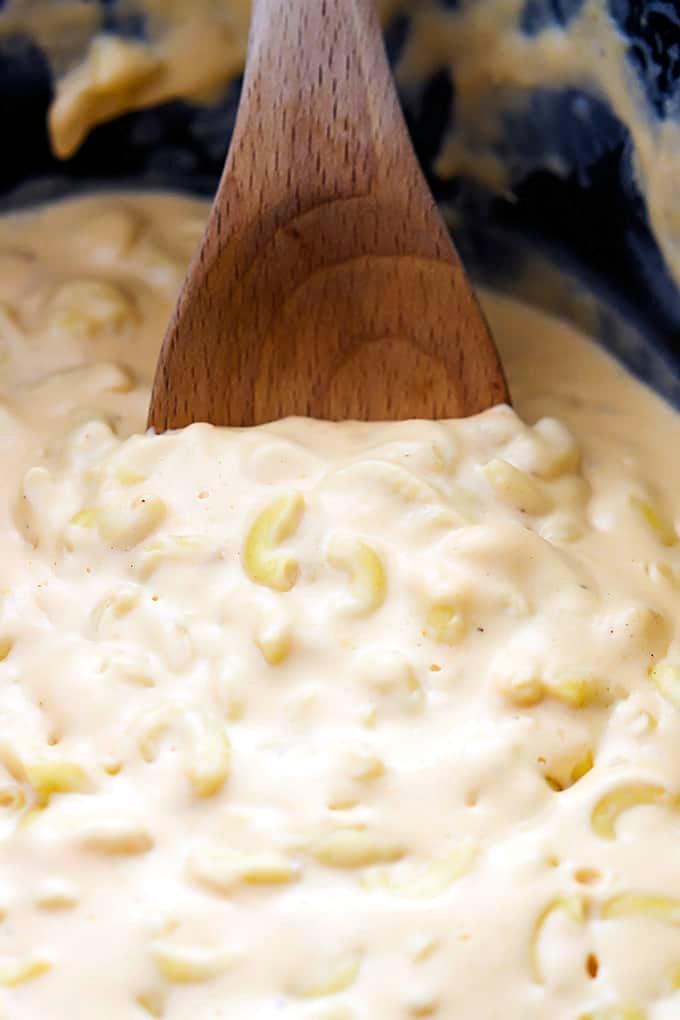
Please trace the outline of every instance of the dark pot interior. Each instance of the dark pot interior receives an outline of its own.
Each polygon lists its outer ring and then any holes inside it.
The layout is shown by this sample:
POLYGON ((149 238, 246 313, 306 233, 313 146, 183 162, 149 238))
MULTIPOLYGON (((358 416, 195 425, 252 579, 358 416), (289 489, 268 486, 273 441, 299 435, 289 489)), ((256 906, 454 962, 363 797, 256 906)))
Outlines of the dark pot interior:
MULTIPOLYGON (((456 131, 456 65, 439 67, 422 80, 400 77, 401 97, 415 146, 435 194, 452 225, 455 240, 475 280, 541 305, 587 329, 637 373, 680 407, 680 294, 649 225, 646 197, 638 188, 629 128, 593 90, 571 86, 535 88, 516 111, 502 112, 494 154, 507 167, 510 190, 502 194, 464 172, 442 177, 435 166, 445 138, 456 131)), ((146 111, 128 114, 93 130, 76 155, 62 163, 50 152, 45 115, 55 86, 47 55, 28 34, 3 33, 0 2, 0 113, 4 143, 0 171, 0 209, 25 207, 52 198, 103 187, 170 188, 210 196, 218 180, 237 107, 240 81, 233 81, 216 104, 206 106, 177 100, 146 111)), ((675 0, 600 0, 627 40, 627 60, 642 90, 652 121, 680 115, 680 16, 675 0)), ((531 36, 566 26, 577 14, 584 0, 526 0, 517 30, 531 36)), ((414 12, 423 0, 409 0, 387 26, 388 50, 397 70, 410 42, 414 12)), ((146 31, 145 18, 130 15, 130 6, 102 0, 101 13, 105 30, 143 37, 146 31)), ((442 7, 465 7, 463 0, 441 0, 442 7)), ((468 0, 483 5, 491 0, 468 0)))

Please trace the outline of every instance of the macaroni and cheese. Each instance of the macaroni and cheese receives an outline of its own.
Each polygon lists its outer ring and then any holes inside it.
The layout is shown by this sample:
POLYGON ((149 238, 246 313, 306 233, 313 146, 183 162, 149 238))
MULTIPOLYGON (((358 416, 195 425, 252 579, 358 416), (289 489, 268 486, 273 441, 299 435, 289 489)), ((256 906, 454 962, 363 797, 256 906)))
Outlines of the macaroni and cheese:
POLYGON ((165 322, 206 213, 202 204, 174 197, 99 196, 8 219, 0 227, 0 376, 4 483, 0 499, 0 1016, 9 1020, 175 1020, 247 1017, 251 1020, 494 1020, 670 1020, 680 1014, 680 639, 680 504, 677 485, 678 416, 570 328, 499 298, 485 300, 518 402, 466 421, 368 424, 288 420, 252 430, 225 430, 201 424, 161 436, 143 434, 150 380, 165 322))

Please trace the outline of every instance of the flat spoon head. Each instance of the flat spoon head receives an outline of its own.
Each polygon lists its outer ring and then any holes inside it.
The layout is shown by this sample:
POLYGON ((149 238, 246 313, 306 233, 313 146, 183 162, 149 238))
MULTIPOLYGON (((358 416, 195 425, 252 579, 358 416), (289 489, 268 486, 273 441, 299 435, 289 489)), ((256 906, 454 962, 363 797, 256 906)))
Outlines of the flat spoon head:
POLYGON ((202 420, 220 425, 250 426, 295 414, 330 420, 375 420, 464 417, 509 400, 502 368, 483 315, 417 163, 395 93, 373 0, 255 0, 242 98, 230 150, 203 241, 193 261, 163 343, 151 399, 148 425, 160 432, 202 420))

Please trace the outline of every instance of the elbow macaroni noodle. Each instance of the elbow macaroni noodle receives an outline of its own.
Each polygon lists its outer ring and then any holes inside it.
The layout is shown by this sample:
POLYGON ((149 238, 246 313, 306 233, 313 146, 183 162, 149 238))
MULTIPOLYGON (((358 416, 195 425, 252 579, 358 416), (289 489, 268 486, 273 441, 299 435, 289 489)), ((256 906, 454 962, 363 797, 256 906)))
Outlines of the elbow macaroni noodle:
POLYGON ((363 541, 336 534, 331 538, 328 548, 328 558, 331 565, 345 571, 349 578, 351 597, 342 603, 348 612, 363 615, 369 614, 380 608, 386 596, 386 581, 384 569, 381 560, 373 548, 363 541))
POLYGON ((39 977, 50 969, 50 965, 48 961, 37 958, 24 957, 26 958, 0 956, 0 987, 12 987, 23 984, 39 977))
POLYGON ((228 949, 217 949, 209 947, 192 945, 175 945, 167 941, 163 942, 159 941, 152 946, 152 954, 154 962, 160 974, 168 983, 180 985, 207 982, 219 976, 232 967, 234 962, 234 954, 228 949))
POLYGON ((231 752, 225 724, 218 718, 217 713, 209 714, 178 704, 166 704, 146 714, 139 722, 137 744, 144 761, 151 764, 158 756, 161 742, 168 733, 184 734, 189 745, 185 766, 185 771, 198 797, 210 797, 221 789, 229 775, 231 752))
POLYGON ((561 914, 574 924, 583 925, 586 920, 588 908, 588 899, 581 894, 573 894, 559 897, 549 903, 539 914, 534 924, 530 948, 530 956, 531 972, 536 983, 543 983, 545 979, 541 962, 541 945, 544 934, 544 930, 554 915, 561 914))
POLYGON ((293 587, 297 579, 299 567, 295 559, 277 551, 277 547, 294 533, 300 521, 304 508, 304 498, 300 492, 289 496, 285 496, 266 507, 258 516, 247 535, 243 552, 243 559, 247 573, 254 582, 281 592, 287 592, 293 587))
POLYGON ((591 818, 592 829, 603 839, 614 839, 616 835, 616 823, 621 814, 636 806, 663 803, 669 799, 665 788, 656 784, 644 783, 637 783, 621 786, 606 794, 598 801, 593 810, 591 818))
MULTIPOLYGON (((566 328, 502 305, 518 337, 503 350, 522 417, 505 407, 462 422, 338 424, 291 420, 243 431, 198 424, 160 437, 142 433, 155 354, 205 208, 182 199, 99 196, 0 224, 0 394, 5 474, 0 544, 0 1017, 16 1020, 247 1018, 262 1020, 490 1020, 671 1020, 680 1015, 680 876, 676 850, 680 821, 680 512, 672 451, 680 448, 679 420, 566 328), (537 350, 547 375, 534 381, 537 350)), ((86 101, 102 109, 124 69, 110 46, 93 55, 86 101)), ((156 72, 140 62, 139 82, 156 72)))
POLYGON ((361 963, 361 958, 359 954, 350 954, 344 958, 330 962, 326 962, 313 970, 295 990, 295 994, 302 998, 319 998, 339 994, 346 990, 356 981, 360 971, 361 963))
POLYGON ((472 840, 467 840, 418 868, 414 874, 398 876, 384 869, 369 874, 365 880, 365 887, 378 890, 383 889, 395 895, 414 899, 435 897, 441 895, 456 881, 464 876, 473 866, 479 848, 472 840))

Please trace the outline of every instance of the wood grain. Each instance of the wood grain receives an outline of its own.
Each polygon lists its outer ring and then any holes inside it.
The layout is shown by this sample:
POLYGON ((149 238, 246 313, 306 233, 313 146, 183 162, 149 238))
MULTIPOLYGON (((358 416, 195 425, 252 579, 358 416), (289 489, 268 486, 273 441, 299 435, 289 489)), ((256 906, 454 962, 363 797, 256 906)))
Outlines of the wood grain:
POLYGON ((501 367, 482 313, 417 163, 399 107, 372 0, 255 0, 244 86, 235 131, 204 239, 195 256, 164 340, 153 389, 148 425, 159 431, 201 421, 241 427, 295 414, 319 418, 377 420, 468 416, 509 399, 501 367))

